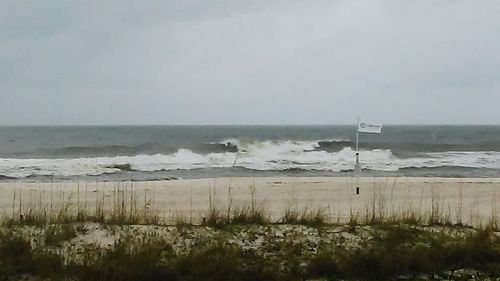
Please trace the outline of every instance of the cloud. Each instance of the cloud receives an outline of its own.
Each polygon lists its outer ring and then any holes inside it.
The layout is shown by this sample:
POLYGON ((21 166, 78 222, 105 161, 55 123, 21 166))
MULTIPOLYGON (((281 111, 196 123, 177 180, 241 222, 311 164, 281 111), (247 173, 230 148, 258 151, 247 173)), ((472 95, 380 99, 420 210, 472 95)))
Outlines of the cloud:
POLYGON ((500 68, 500 39, 496 34, 500 27, 500 5, 495 1, 420 1, 412 3, 392 1, 161 1, 152 4, 124 1, 51 3, 7 1, 0 4, 0 102, 1 122, 5 124, 178 124, 322 124, 353 123, 357 115, 392 123, 497 123, 500 118, 500 83, 497 78, 500 68))

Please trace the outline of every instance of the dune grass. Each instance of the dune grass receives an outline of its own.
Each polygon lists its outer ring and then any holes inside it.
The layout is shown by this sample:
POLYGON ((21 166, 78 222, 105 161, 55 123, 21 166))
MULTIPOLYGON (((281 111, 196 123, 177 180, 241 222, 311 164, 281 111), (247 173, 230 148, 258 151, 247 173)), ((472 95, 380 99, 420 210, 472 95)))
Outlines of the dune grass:
MULTIPOLYGON (((75 280, 284 280, 305 280, 319 278, 330 280, 388 280, 403 275, 414 278, 422 274, 438 275, 464 268, 472 268, 490 276, 500 276, 500 238, 497 232, 490 229, 465 231, 460 235, 424 230, 418 227, 406 226, 375 226, 372 233, 373 238, 361 241, 357 248, 340 247, 336 244, 319 245, 316 255, 303 253, 307 246, 293 240, 277 241, 274 247, 268 247, 263 251, 242 248, 221 238, 193 247, 186 253, 175 252, 175 246, 171 244, 162 236, 149 233, 143 236, 128 232, 119 238, 112 247, 101 248, 95 245, 88 245, 83 247, 77 258, 73 258, 63 251, 57 251, 57 243, 51 242, 49 247, 38 247, 32 244, 30 237, 3 231, 0 234, 0 280, 27 275, 50 280, 70 279, 75 280)), ((55 242, 67 239, 67 235, 61 235, 55 242)))
POLYGON ((166 214, 164 205, 155 205, 155 191, 146 189, 140 191, 131 183, 116 184, 111 193, 105 193, 96 182, 92 201, 87 198, 89 194, 86 182, 84 194, 80 194, 80 184, 76 194, 67 194, 61 189, 57 191, 50 190, 49 197, 46 190, 31 190, 26 197, 26 191, 14 190, 12 205, 12 210, 4 212, 1 218, 3 225, 33 225, 62 224, 74 222, 95 222, 116 225, 131 225, 144 224, 167 225, 201 225, 219 227, 236 224, 298 224, 317 227, 330 224, 371 225, 390 224, 435 225, 464 226, 465 216, 469 215, 468 226, 474 227, 498 229, 498 220, 496 194, 492 198, 491 204, 492 208, 491 218, 486 222, 479 220, 473 208, 470 214, 463 213, 461 185, 458 188, 459 196, 455 207, 458 211, 452 217, 449 205, 445 207, 436 188, 431 186, 431 203, 428 209, 418 206, 404 206, 398 209, 391 208, 390 200, 396 185, 395 180, 392 184, 387 182, 385 186, 372 188, 371 201, 367 201, 364 212, 360 213, 349 210, 349 217, 339 218, 331 208, 315 208, 314 205, 299 207, 298 198, 293 198, 279 216, 269 214, 262 201, 257 203, 256 184, 249 186, 250 198, 247 202, 234 202, 231 182, 227 189, 227 199, 223 205, 216 199, 215 189, 209 187, 208 198, 209 208, 203 213, 196 213, 196 218, 193 214, 193 192, 190 188, 191 197, 188 217, 181 212, 170 211, 171 217, 166 214), (391 192, 384 192, 385 188, 391 192))

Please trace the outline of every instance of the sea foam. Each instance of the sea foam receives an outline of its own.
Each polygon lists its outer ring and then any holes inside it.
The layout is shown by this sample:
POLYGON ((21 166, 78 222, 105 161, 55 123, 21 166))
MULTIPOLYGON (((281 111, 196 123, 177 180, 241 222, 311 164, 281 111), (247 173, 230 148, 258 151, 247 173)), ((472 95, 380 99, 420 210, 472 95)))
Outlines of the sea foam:
MULTIPOLYGON (((221 142, 221 144, 237 147, 236 152, 225 152, 197 153, 187 149, 180 149, 173 153, 165 154, 107 157, 46 159, 30 159, 0 158, 0 176, 12 178, 23 178, 33 176, 76 176, 108 174, 128 171, 151 172, 158 171, 187 170, 209 168, 229 168, 234 166, 248 169, 264 171, 277 171, 293 169, 328 171, 338 172, 352 170, 355 163, 355 152, 349 145, 337 151, 328 151, 321 149, 320 143, 326 141, 270 141, 246 142, 236 139, 229 139, 221 142)), ((445 167, 496 168, 500 167, 500 152, 477 151, 473 152, 457 152, 453 151, 445 152, 422 153, 420 157, 398 158, 388 149, 373 149, 371 150, 361 150, 360 155, 361 163, 363 168, 381 171, 397 171, 404 168, 445 167)), ((329 142, 342 142, 343 140, 333 140, 329 142)))

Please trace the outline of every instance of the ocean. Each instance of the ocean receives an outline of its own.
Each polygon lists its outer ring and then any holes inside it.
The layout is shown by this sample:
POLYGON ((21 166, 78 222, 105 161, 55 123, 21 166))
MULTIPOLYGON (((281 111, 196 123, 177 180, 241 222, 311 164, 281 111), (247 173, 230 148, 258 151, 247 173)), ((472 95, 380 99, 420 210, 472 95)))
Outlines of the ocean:
MULTIPOLYGON (((0 179, 4 181, 35 181, 88 179, 109 180, 151 180, 237 176, 352 176, 355 160, 355 126, 100 126, 0 127, 0 179)), ((478 177, 500 177, 500 126, 385 126, 381 135, 360 134, 360 158, 364 176, 478 177)))

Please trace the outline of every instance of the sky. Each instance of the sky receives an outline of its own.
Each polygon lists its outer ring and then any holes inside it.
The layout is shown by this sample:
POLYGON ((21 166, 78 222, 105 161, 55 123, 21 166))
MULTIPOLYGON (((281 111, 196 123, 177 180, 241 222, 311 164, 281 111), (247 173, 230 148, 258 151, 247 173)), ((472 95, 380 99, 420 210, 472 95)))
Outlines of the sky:
POLYGON ((31 1, 5 0, 0 2, 0 125, 218 124, 354 124, 357 117, 389 124, 500 124, 500 1, 467 0, 417 1, 350 0, 304 1, 285 0, 265 1, 230 0, 134 1, 31 1))

